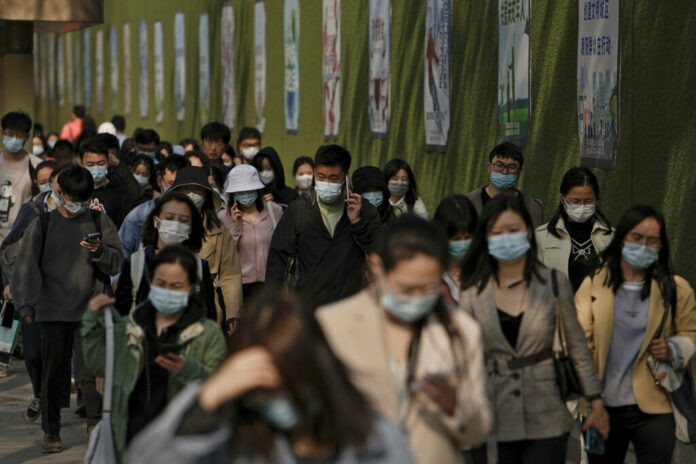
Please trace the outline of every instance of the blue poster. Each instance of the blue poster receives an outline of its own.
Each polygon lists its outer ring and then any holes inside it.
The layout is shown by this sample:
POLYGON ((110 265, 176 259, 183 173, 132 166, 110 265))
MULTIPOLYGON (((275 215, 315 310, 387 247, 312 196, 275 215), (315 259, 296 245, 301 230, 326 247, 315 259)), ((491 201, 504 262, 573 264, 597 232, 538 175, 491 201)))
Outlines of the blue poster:
POLYGON ((297 134, 299 123, 299 22, 299 11, 298 0, 285 0, 284 11, 284 63, 285 67, 284 80, 285 102, 285 118, 286 130, 288 134, 297 134))
POLYGON ((210 73, 209 50, 209 17, 208 13, 202 13, 199 20, 199 95, 200 119, 202 124, 207 123, 210 119, 210 73))
POLYGON ((184 122, 186 112, 185 101, 186 79, 186 66, 185 43, 185 20, 184 13, 180 11, 175 14, 174 29, 175 68, 175 88, 176 116, 178 122, 184 122))
POLYGON ((450 0, 426 0, 425 43, 424 84, 425 140, 427 151, 445 151, 447 143, 450 124, 450 40, 451 6, 450 0))

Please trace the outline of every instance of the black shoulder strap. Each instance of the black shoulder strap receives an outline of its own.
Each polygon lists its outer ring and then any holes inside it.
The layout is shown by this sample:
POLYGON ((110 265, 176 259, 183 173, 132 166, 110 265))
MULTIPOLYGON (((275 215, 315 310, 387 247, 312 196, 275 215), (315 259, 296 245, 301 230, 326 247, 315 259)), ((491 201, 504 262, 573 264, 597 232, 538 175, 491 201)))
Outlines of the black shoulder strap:
POLYGON ((655 338, 664 338, 667 319, 670 313, 674 313, 676 309, 677 294, 676 289, 676 283, 673 275, 670 275, 666 280, 663 291, 663 305, 664 309, 663 316, 656 334, 655 338))
POLYGON ((551 278, 553 293, 555 298, 558 298, 558 285, 556 271, 555 269, 551 269, 551 278))
POLYGON ((37 182, 37 175, 36 170, 32 162, 31 155, 28 155, 28 166, 30 178, 31 183, 32 195, 33 196, 39 193, 39 190, 37 182))
POLYGON ((41 263, 43 255, 45 242, 48 230, 48 227, 50 212, 42 212, 38 214, 38 219, 40 223, 41 232, 42 232, 41 236, 42 238, 41 243, 41 247, 39 255, 39 263, 41 263))

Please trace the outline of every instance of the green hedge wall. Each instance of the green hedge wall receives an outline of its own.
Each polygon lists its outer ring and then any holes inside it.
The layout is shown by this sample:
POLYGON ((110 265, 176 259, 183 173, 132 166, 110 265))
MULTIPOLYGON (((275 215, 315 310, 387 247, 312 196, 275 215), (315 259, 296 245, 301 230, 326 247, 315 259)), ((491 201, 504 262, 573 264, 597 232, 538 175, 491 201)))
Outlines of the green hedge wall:
MULTIPOLYGON (((423 75, 425 0, 392 0, 391 65, 391 118, 387 140, 377 140, 370 137, 368 110, 368 0, 342 0, 342 109, 339 141, 354 155, 354 166, 369 164, 381 166, 392 157, 404 157, 413 166, 423 198, 432 214, 440 198, 454 192, 466 192, 486 183, 485 162, 488 151, 499 139, 496 121, 497 38, 497 1, 453 1, 452 27, 451 128, 447 153, 425 152, 423 102, 423 75)), ((696 283, 696 251, 691 242, 696 225, 696 173, 693 150, 696 145, 696 120, 690 103, 696 100, 695 85, 696 3, 688 0, 665 2, 623 0, 621 26, 621 117, 616 167, 609 171, 597 171, 602 187, 601 207, 613 222, 617 220, 628 205, 639 202, 654 205, 666 214, 676 270, 696 283)), ((175 142, 186 136, 198 136, 201 124, 197 98, 198 18, 204 10, 210 13, 211 75, 211 111, 221 117, 220 11, 224 2, 209 0, 171 0, 165 1, 105 0, 105 24, 91 28, 93 61, 95 29, 104 29, 104 114, 97 114, 94 74, 92 78, 92 114, 98 123, 111 118, 111 100, 117 98, 119 111, 123 108, 123 75, 119 95, 111 95, 109 79, 109 25, 117 24, 121 64, 123 59, 122 24, 131 22, 131 113, 127 118, 127 132, 139 126, 156 128, 164 140, 175 142), (175 119, 173 21, 176 10, 185 10, 187 38, 187 120, 180 124, 175 119), (159 126, 154 121, 153 24, 157 19, 163 23, 165 78, 165 121, 159 126), (150 81, 149 119, 140 119, 138 96, 139 83, 138 32, 140 19, 147 19, 150 81)), ((565 170, 579 163, 576 129, 576 81, 577 5, 576 1, 532 0, 531 63, 532 117, 521 188, 544 202, 546 220, 558 204, 558 185, 565 170)), ((287 135, 284 128, 283 83, 283 0, 267 0, 267 77, 265 145, 274 145, 288 168, 298 155, 312 155, 322 142, 321 0, 300 0, 300 78, 301 92, 299 134, 287 135)), ((253 0, 233 0, 235 19, 235 86, 237 113, 233 139, 241 125, 255 121, 253 98, 253 0)), ((71 105, 37 99, 35 114, 48 128, 58 128, 70 115, 71 105)))

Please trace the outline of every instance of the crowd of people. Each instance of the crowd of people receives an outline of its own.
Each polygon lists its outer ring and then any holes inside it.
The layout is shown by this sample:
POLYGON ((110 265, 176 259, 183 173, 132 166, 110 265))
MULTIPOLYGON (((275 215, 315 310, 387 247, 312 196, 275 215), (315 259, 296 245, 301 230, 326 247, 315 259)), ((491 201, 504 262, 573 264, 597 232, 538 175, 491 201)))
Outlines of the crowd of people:
POLYGON ((615 228, 599 209, 600 185, 590 168, 572 167, 560 180, 558 206, 546 223, 541 202, 516 188, 524 162, 521 149, 508 141, 493 147, 486 160, 489 183, 467 194, 456 193, 440 201, 432 219, 417 189, 416 176, 406 161, 394 158, 384 166, 353 166, 350 151, 339 145, 321 145, 313 157, 299 156, 292 165, 295 188, 287 184, 282 159, 255 128, 243 127, 233 147, 229 128, 215 121, 202 126, 199 137, 168 143, 155 130, 138 128, 128 138, 123 116, 98 126, 79 105, 60 133, 48 132, 20 111, 2 117, 3 146, 0 161, 0 258, 5 320, 21 320, 21 350, 0 353, 0 377, 10 376, 12 356, 23 357, 33 390, 26 412, 27 421, 41 420, 43 453, 62 452, 60 410, 70 406, 71 389, 78 390, 77 413, 85 417, 89 437, 102 417, 106 355, 107 307, 113 308, 114 370, 109 419, 117 462, 150 463, 236 462, 309 463, 563 463, 568 455, 594 463, 622 463, 631 442, 639 463, 669 463, 676 443, 672 404, 650 371, 649 362, 660 362, 676 370, 687 368, 696 351, 696 303, 690 283, 673 272, 665 218, 650 206, 628 205, 615 228), (557 341, 559 337, 578 390, 572 398, 563 385, 557 341), (603 450, 593 449, 595 439, 603 442, 603 450), (592 443, 570 437, 581 434, 592 443))

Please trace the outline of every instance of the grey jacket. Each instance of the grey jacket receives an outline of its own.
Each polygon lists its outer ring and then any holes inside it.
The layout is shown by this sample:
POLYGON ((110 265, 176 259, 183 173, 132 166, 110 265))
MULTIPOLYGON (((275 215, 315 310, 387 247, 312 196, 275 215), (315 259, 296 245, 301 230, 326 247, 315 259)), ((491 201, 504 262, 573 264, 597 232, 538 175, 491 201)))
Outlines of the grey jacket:
MULTIPOLYGON (((218 429, 206 434, 194 435, 177 435, 176 433, 188 412, 197 400, 201 382, 195 382, 188 385, 168 406, 164 412, 132 441, 128 450, 126 461, 131 464, 172 464, 217 463, 253 464, 262 462, 270 464, 293 464, 297 462, 289 444, 283 435, 276 435, 275 440, 275 448, 268 460, 252 456, 235 457, 231 459, 226 456, 227 444, 232 432, 228 426, 221 423, 218 429)), ((408 449, 408 445, 402 432, 397 426, 385 419, 377 417, 373 425, 373 432, 368 442, 365 454, 358 455, 352 448, 341 450, 334 464, 413 464, 408 449)))
MULTIPOLYGON (((555 328, 555 303, 550 276, 550 270, 542 266, 537 267, 544 284, 536 277, 532 278, 529 291, 529 301, 524 311, 516 347, 511 346, 502 331, 494 299, 492 281, 478 295, 475 287, 468 288, 461 295, 460 307, 474 316, 481 326, 488 377, 488 392, 494 411, 494 436, 497 441, 510 441, 549 438, 567 433, 572 425, 572 419, 559 393, 552 358, 515 370, 508 368, 507 361, 517 357, 526 357, 552 348, 555 328)), ((600 383, 582 330, 576 316, 571 287, 567 277, 557 272, 560 310, 569 352, 587 397, 601 393, 600 383)))
MULTIPOLYGON (((525 206, 530 214, 534 230, 543 224, 543 205, 540 200, 534 198, 526 195, 522 192, 518 190, 514 190, 523 198, 525 206)), ((481 191, 486 187, 484 186, 465 195, 471 201, 480 217, 483 209, 483 203, 481 195, 481 191)))

